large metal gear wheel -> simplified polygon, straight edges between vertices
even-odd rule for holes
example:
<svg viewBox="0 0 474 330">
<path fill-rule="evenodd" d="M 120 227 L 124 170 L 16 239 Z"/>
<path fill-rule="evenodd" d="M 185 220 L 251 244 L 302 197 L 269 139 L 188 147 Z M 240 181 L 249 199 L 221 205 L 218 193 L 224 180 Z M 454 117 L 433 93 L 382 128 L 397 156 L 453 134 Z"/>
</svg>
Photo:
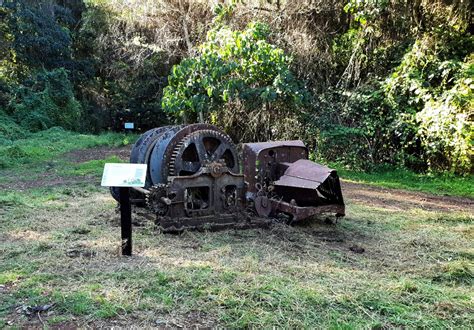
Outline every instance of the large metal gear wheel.
<svg viewBox="0 0 474 330">
<path fill-rule="evenodd" d="M 214 126 L 207 124 L 191 124 L 193 125 L 181 126 L 171 126 L 157 138 L 153 149 L 148 158 L 150 181 L 151 185 L 154 184 L 167 183 L 168 169 L 167 164 L 169 164 L 174 148 L 188 135 L 196 131 L 200 130 L 213 129 L 218 130 Z"/>
<path fill-rule="evenodd" d="M 203 165 L 221 161 L 232 173 L 239 173 L 239 167 L 238 154 L 235 146 L 231 139 L 225 134 L 219 131 L 207 129 L 196 131 L 186 136 L 174 147 L 168 166 L 168 175 L 175 176 L 191 175 L 198 172 Z"/>
</svg>

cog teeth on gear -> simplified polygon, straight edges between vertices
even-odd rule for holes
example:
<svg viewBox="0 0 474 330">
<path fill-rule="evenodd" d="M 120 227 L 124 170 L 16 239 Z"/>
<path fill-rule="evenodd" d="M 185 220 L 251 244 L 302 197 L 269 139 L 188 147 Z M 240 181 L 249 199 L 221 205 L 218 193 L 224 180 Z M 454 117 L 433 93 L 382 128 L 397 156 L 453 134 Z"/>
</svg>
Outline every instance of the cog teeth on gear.
<svg viewBox="0 0 474 330">
<path fill-rule="evenodd" d="M 158 184 L 150 187 L 148 193 L 145 198 L 147 207 L 158 216 L 162 216 L 166 215 L 169 209 L 168 205 L 167 205 L 160 201 L 160 197 L 164 197 L 167 195 L 166 186 L 165 184 Z"/>
<path fill-rule="evenodd" d="M 179 154 L 179 152 L 182 147 L 184 143 L 184 139 L 185 139 L 190 135 L 187 135 L 177 144 L 173 150 L 172 155 L 170 161 L 168 165 L 169 171 L 169 175 L 174 176 L 176 175 L 176 170 L 175 168 L 176 160 Z"/>
</svg>

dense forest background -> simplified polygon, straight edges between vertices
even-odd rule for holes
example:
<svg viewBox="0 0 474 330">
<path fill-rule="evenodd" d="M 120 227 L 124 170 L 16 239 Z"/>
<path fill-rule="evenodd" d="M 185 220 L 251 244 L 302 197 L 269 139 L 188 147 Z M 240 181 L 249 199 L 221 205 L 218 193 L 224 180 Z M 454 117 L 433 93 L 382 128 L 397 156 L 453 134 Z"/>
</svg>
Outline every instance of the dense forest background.
<svg viewBox="0 0 474 330">
<path fill-rule="evenodd" d="M 316 149 L 316 157 L 364 170 L 382 166 L 401 166 L 420 171 L 447 171 L 459 174 L 471 174 L 473 161 L 474 73 L 472 2 L 467 0 L 340 0 L 286 1 L 96 0 L 0 0 L 0 143 L 4 145 L 35 132 L 56 126 L 82 132 L 97 132 L 122 129 L 124 121 L 134 121 L 140 130 L 176 122 L 208 121 L 222 127 L 238 142 L 277 139 L 301 138 Z"/>
</svg>

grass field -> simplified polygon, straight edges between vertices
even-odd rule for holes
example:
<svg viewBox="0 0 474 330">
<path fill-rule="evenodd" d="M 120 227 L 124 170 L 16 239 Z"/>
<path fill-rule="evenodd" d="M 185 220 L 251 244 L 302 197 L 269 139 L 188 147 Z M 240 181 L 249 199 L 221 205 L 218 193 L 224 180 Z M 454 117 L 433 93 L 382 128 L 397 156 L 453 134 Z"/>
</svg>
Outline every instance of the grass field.
<svg viewBox="0 0 474 330">
<path fill-rule="evenodd" d="M 53 135 L 70 135 L 66 143 L 63 138 L 51 143 L 51 153 L 35 153 L 20 143 L 16 144 L 29 156 L 11 157 L 0 173 L 0 326 L 137 326 L 312 327 L 331 328 L 440 327 L 471 328 L 474 321 L 473 281 L 474 263 L 473 199 L 452 197 L 435 197 L 428 194 L 380 188 L 349 182 L 344 183 L 343 191 L 347 204 L 347 216 L 334 225 L 318 219 L 295 226 L 275 224 L 269 229 L 211 232 L 186 232 L 181 235 L 160 234 L 142 214 L 135 214 L 134 241 L 134 257 L 128 258 L 119 256 L 120 230 L 115 203 L 106 190 L 98 186 L 103 162 L 125 159 L 130 137 L 115 135 L 76 138 L 72 133 L 52 131 Z M 388 187 L 371 177 L 363 179 L 375 186 Z M 47 311 L 37 312 L 31 307 L 51 305 Z M 397 175 L 387 175 L 384 180 L 396 184 Z M 37 143 L 30 138 L 25 144 L 34 147 Z M 19 166 L 14 164 L 26 158 L 30 159 Z M 9 146 L 0 147 L 0 155 L 6 151 Z M 86 151 L 75 151 L 89 146 Z"/>
<path fill-rule="evenodd" d="M 426 192 L 437 195 L 456 196 L 462 196 L 474 198 L 474 175 L 458 176 L 450 174 L 418 174 L 405 169 L 394 169 L 387 171 L 383 171 L 363 172 L 344 169 L 335 164 L 335 168 L 337 168 L 340 175 L 347 180 L 381 187 L 397 189 L 404 189 L 414 191 Z"/>
</svg>

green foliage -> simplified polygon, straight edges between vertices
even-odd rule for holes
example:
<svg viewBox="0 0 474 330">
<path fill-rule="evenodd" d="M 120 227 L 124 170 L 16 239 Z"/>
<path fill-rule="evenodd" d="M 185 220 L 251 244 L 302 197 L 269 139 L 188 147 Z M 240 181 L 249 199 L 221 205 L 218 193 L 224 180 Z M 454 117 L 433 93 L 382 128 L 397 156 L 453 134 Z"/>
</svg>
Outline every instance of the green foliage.
<svg viewBox="0 0 474 330">
<path fill-rule="evenodd" d="M 316 109 L 309 113 L 306 119 L 308 131 L 315 134 L 318 138 L 317 143 L 317 157 L 329 161 L 335 161 L 355 169 L 363 169 L 368 170 L 384 163 L 397 163 L 404 152 L 399 148 L 401 141 L 409 140 L 409 136 L 405 136 L 406 132 L 398 134 L 395 120 L 397 115 L 387 103 L 380 82 L 375 82 L 369 85 L 361 87 L 355 92 L 342 92 L 338 90 L 330 90 L 317 98 L 317 103 L 312 106 Z"/>
<path fill-rule="evenodd" d="M 22 64 L 28 67 L 43 67 L 50 69 L 65 66 L 67 61 L 71 60 L 71 36 L 68 28 L 67 23 L 73 23 L 69 12 L 63 7 L 57 6 L 53 3 L 35 4 L 32 5 L 29 1 L 15 0 L 6 0 L 4 6 L 10 11 L 7 17 L 9 28 L 9 33 L 13 34 L 12 49 L 15 55 L 15 60 L 19 60 Z"/>
<path fill-rule="evenodd" d="M 15 122 L 12 118 L 5 114 L 4 112 L 0 111 L 0 146 L 10 144 L 12 140 L 23 138 L 27 136 L 27 132 L 19 126 Z"/>
<path fill-rule="evenodd" d="M 473 38 L 463 30 L 457 30 L 448 27 L 425 34 L 413 43 L 389 77 L 372 80 L 354 89 L 342 91 L 338 88 L 329 90 L 319 97 L 314 111 L 310 113 L 310 131 L 318 133 L 318 147 L 319 157 L 340 162 L 356 169 L 369 169 L 384 164 L 402 165 L 420 171 L 450 171 L 456 173 L 468 173 L 472 171 L 473 150 L 472 146 L 473 128 L 473 60 L 469 50 L 474 49 Z M 350 62 L 354 56 L 344 52 L 348 44 L 354 44 L 360 36 L 354 30 L 350 30 L 346 37 L 337 39 L 332 48 L 344 59 Z"/>
<path fill-rule="evenodd" d="M 363 129 L 343 126 L 334 125 L 322 130 L 320 134 L 318 153 L 320 155 L 324 155 L 324 159 L 330 159 L 341 163 L 342 164 L 350 164 L 355 166 L 369 160 L 365 160 L 363 158 L 367 148 L 365 140 L 366 136 Z"/>
<path fill-rule="evenodd" d="M 418 133 L 420 137 L 422 144 L 426 151 L 427 155 L 428 166 L 438 170 L 450 170 L 459 173 L 464 173 L 472 171 L 474 128 L 474 122 L 472 116 L 472 109 L 474 109 L 474 100 L 473 95 L 474 87 L 472 78 L 462 77 L 456 81 L 454 87 L 444 93 L 435 100 L 431 99 L 426 103 L 422 111 L 416 114 L 416 120 L 420 123 Z M 471 71 L 473 65 L 471 62 Z"/>
<path fill-rule="evenodd" d="M 429 169 L 438 170 L 448 170 L 459 173 L 471 172 L 473 152 L 472 146 L 473 126 L 472 110 L 474 105 L 473 96 L 474 59 L 471 54 L 463 61 L 453 57 L 452 51 L 459 52 L 459 49 L 451 50 L 467 39 L 461 36 L 456 43 L 451 43 L 446 45 L 438 44 L 445 39 L 435 35 L 426 37 L 415 43 L 411 51 L 406 54 L 401 64 L 385 83 L 386 94 L 388 102 L 400 112 L 398 120 L 399 126 L 410 126 L 413 133 L 413 138 L 419 141 L 419 152 Z M 472 47 L 472 39 L 471 45 L 464 48 L 465 53 Z"/>
<path fill-rule="evenodd" d="M 5 0 L 0 13 L 3 19 L 0 29 L 3 33 L 1 39 L 5 46 L 1 48 L 2 60 L 0 64 L 0 107 L 5 109 L 24 129 L 34 131 L 45 129 L 54 126 L 61 126 L 67 129 L 82 129 L 81 122 L 82 106 L 75 97 L 75 93 L 73 80 L 86 77 L 81 71 L 81 61 L 74 59 L 72 47 L 73 40 L 71 30 L 77 23 L 76 19 L 68 8 L 58 5 L 54 1 L 38 2 L 33 2 L 26 0 Z"/>
<path fill-rule="evenodd" d="M 372 169 L 386 163 L 422 171 L 472 172 L 472 113 L 473 45 L 470 2 L 464 1 L 347 0 L 342 2 L 326 1 L 304 3 L 285 1 L 235 1 L 219 4 L 200 1 L 140 1 L 132 3 L 108 0 L 60 1 L 4 0 L 0 8 L 0 109 L 9 116 L 0 116 L 0 145 L 11 145 L 13 140 L 29 133 L 58 125 L 68 129 L 95 132 L 105 129 L 122 129 L 124 121 L 133 121 L 142 129 L 168 124 L 170 120 L 207 121 L 222 127 L 237 141 L 304 138 L 312 147 L 317 146 L 318 157 L 358 169 Z"/>
<path fill-rule="evenodd" d="M 353 14 L 354 16 L 354 20 L 362 25 L 366 25 L 368 21 L 370 22 L 379 16 L 387 7 L 389 0 L 349 0 L 347 4 L 345 5 L 344 10 Z"/>
<path fill-rule="evenodd" d="M 305 91 L 300 83 L 294 77 L 289 68 L 291 60 L 282 50 L 266 41 L 269 31 L 266 25 L 259 23 L 250 23 L 244 31 L 233 31 L 227 26 L 217 26 L 208 33 L 207 41 L 199 47 L 199 56 L 183 60 L 179 65 L 175 65 L 169 78 L 169 85 L 165 88 L 162 102 L 164 110 L 180 117 L 185 117 L 195 121 L 198 113 L 204 113 L 212 121 L 221 112 L 226 113 L 229 104 L 238 101 L 246 111 L 259 108 L 266 107 L 266 111 L 273 111 L 276 116 L 282 116 L 291 109 L 295 109 L 302 106 L 305 100 Z"/>
<path fill-rule="evenodd" d="M 80 103 L 75 99 L 71 84 L 65 70 L 61 68 L 49 71 L 40 72 L 32 81 L 28 81 L 23 85 L 19 86 L 14 92 L 14 96 L 10 102 L 8 111 L 22 127 L 33 132 L 46 129 L 55 126 L 60 126 L 66 129 L 70 129 L 74 130 L 79 128 L 82 109 Z"/>
<path fill-rule="evenodd" d="M 94 66 L 97 70 L 94 79 L 88 79 L 82 89 L 84 98 L 83 102 L 87 121 L 98 130 L 105 127 L 122 130 L 124 121 L 134 121 L 136 126 L 145 129 L 167 124 L 165 116 L 161 109 L 161 93 L 171 66 L 175 60 L 170 60 L 170 55 L 160 48 L 148 27 L 138 27 L 142 23 L 132 20 L 134 13 L 127 13 L 125 7 L 118 11 L 110 1 L 87 1 L 82 16 L 81 25 L 77 33 L 76 46 L 81 54 L 92 56 Z"/>
</svg>

